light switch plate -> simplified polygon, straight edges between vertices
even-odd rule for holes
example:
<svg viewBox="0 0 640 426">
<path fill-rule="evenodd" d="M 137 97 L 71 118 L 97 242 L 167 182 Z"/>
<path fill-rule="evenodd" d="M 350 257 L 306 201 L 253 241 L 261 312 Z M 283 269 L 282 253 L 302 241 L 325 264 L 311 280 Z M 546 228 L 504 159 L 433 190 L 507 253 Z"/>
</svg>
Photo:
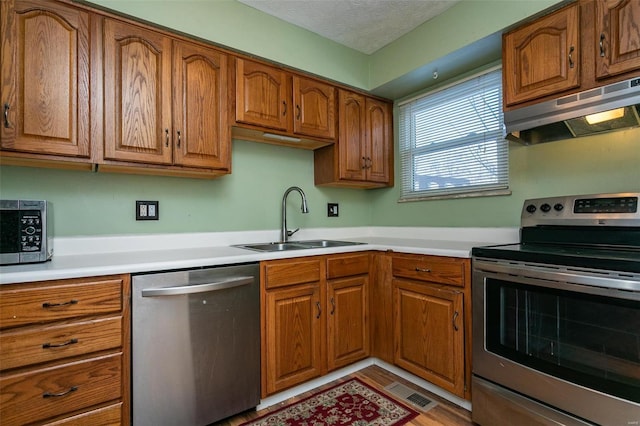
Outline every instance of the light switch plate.
<svg viewBox="0 0 640 426">
<path fill-rule="evenodd" d="M 136 220 L 159 220 L 159 201 L 136 201 Z"/>
<path fill-rule="evenodd" d="M 327 216 L 330 217 L 338 217 L 339 215 L 339 204 L 337 203 L 328 203 L 327 206 Z"/>
</svg>

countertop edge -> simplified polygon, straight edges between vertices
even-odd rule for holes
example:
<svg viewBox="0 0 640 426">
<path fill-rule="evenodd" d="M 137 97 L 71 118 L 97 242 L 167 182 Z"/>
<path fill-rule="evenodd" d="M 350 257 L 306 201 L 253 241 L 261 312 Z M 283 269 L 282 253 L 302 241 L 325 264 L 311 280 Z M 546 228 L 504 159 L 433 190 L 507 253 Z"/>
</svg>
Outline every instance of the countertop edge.
<svg viewBox="0 0 640 426">
<path fill-rule="evenodd" d="M 7 284 L 122 274 L 137 274 L 191 268 L 210 267 L 270 260 L 365 251 L 390 251 L 404 253 L 470 258 L 472 247 L 500 243 L 514 233 L 507 232 L 498 240 L 489 238 L 485 241 L 468 241 L 456 239 L 449 240 L 422 238 L 407 238 L 385 235 L 378 231 L 374 232 L 363 232 L 360 237 L 338 238 L 364 244 L 331 248 L 309 249 L 281 252 L 257 252 L 231 246 L 198 247 L 139 251 L 86 254 L 73 254 L 56 256 L 50 261 L 44 263 L 6 266 L 0 267 L 0 284 Z M 476 232 L 473 237 L 479 237 Z"/>
</svg>

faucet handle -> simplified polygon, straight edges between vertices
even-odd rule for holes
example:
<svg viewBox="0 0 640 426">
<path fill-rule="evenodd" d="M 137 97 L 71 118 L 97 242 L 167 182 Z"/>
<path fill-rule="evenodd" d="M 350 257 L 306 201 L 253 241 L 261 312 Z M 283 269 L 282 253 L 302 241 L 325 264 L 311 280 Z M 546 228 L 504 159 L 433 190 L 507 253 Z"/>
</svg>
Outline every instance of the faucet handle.
<svg viewBox="0 0 640 426">
<path fill-rule="evenodd" d="M 298 231 L 299 231 L 299 228 L 296 228 L 296 229 L 289 231 L 291 230 L 287 230 L 287 236 L 290 237 Z"/>
</svg>

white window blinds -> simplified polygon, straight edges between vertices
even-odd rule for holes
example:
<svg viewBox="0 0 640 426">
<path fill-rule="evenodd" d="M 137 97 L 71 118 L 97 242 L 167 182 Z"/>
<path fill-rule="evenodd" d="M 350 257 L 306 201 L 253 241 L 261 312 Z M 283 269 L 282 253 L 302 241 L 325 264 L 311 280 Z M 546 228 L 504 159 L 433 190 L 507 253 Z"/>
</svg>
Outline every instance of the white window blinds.
<svg viewBox="0 0 640 426">
<path fill-rule="evenodd" d="M 504 137 L 502 103 L 501 69 L 496 69 L 482 74 L 412 100 L 399 106 L 399 135 L 401 170 L 401 202 L 432 197 L 450 196 L 508 189 L 508 143 Z"/>
</svg>

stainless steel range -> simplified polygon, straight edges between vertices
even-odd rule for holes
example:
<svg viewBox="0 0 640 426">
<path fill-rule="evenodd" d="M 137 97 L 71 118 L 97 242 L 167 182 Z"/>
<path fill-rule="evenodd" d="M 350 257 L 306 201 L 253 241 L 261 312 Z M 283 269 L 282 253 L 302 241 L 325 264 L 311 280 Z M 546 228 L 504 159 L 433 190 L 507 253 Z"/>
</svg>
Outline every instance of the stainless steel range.
<svg viewBox="0 0 640 426">
<path fill-rule="evenodd" d="M 517 244 L 473 248 L 472 252 L 473 268 L 472 296 L 473 300 L 473 360 L 472 417 L 474 422 L 490 426 L 524 424 L 548 425 L 593 424 L 630 426 L 640 424 L 640 193 L 617 193 L 526 200 L 521 217 L 521 241 Z"/>
</svg>

